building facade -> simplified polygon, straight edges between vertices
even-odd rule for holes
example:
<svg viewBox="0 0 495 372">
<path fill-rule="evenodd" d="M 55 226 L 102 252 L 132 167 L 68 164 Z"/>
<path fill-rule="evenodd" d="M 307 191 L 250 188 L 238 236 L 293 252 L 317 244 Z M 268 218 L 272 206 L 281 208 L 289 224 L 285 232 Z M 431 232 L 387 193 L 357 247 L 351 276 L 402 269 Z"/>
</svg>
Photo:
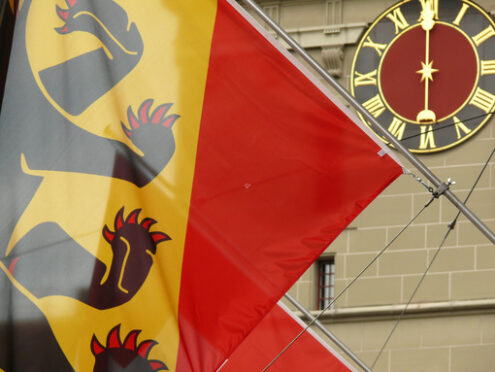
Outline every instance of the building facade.
<svg viewBox="0 0 495 372">
<path fill-rule="evenodd" d="M 492 371 L 495 367 L 495 248 L 462 214 L 449 235 L 404 316 L 374 367 L 374 371 L 398 372 L 417 371 Z M 335 303 L 321 318 L 323 323 L 369 366 L 373 364 L 381 348 L 442 241 L 458 211 L 443 197 L 433 201 L 424 211 L 386 251 Z M 303 275 L 289 292 L 303 305 L 316 313 L 328 303 L 329 298 L 337 294 L 376 256 L 431 198 L 430 192 L 411 175 L 403 175 L 387 189 L 330 245 L 319 261 Z M 353 59 L 362 36 L 375 19 L 396 2 L 383 0 L 289 0 L 271 1 L 259 0 L 259 4 L 346 88 L 350 89 Z M 465 199 L 495 146 L 495 119 L 490 119 L 476 134 L 461 144 L 446 150 L 417 156 L 442 180 L 450 178 L 457 183 L 451 188 L 461 200 Z M 495 158 L 491 158 L 467 205 L 491 230 L 495 231 Z M 477 0 L 477 4 L 493 17 L 495 10 L 495 0 Z M 404 163 L 415 174 L 422 176 L 408 164 Z"/>
</svg>

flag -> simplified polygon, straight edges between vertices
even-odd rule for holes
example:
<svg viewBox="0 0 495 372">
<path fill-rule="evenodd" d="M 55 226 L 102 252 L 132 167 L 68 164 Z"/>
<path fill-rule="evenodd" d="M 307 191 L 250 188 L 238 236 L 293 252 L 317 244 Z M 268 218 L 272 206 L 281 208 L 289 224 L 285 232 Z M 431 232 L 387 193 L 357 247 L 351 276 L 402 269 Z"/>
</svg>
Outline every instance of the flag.
<svg viewBox="0 0 495 372">
<path fill-rule="evenodd" d="M 302 330 L 306 328 L 306 324 L 287 308 L 283 303 L 279 302 L 262 320 L 234 352 L 220 369 L 221 372 L 241 372 L 262 371 Z M 321 371 L 344 372 L 356 370 L 310 328 L 270 367 L 270 371 Z"/>
<path fill-rule="evenodd" d="M 15 27 L 0 117 L 0 247 L 0 368 L 8 372 L 39 368 L 49 371 L 181 371 L 215 371 L 295 281 L 354 217 L 403 171 L 395 159 L 364 127 L 287 53 L 279 47 L 231 0 L 148 0 L 144 3 L 130 0 L 26 0 L 9 3 L 13 12 L 3 13 Z"/>
</svg>

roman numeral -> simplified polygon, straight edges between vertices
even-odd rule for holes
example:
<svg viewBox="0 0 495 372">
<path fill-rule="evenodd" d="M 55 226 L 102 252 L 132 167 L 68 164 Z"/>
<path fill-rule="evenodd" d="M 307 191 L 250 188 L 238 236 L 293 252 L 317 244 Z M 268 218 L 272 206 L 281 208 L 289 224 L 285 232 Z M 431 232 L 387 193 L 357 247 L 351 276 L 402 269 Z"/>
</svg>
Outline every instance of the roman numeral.
<svg viewBox="0 0 495 372">
<path fill-rule="evenodd" d="M 380 96 L 378 94 L 372 98 L 361 105 L 373 116 L 376 118 L 380 116 L 385 110 L 385 107 L 383 101 L 382 101 Z"/>
<path fill-rule="evenodd" d="M 469 104 L 473 105 L 480 109 L 486 113 L 489 113 L 495 103 L 495 95 L 492 94 L 478 87 L 476 90 L 474 95 Z"/>
<path fill-rule="evenodd" d="M 485 41 L 490 38 L 490 37 L 495 35 L 495 30 L 492 26 L 488 26 L 488 27 L 472 38 L 477 47 L 478 46 Z"/>
<path fill-rule="evenodd" d="M 436 148 L 436 147 L 434 139 L 434 134 L 432 126 L 428 126 L 421 126 L 421 130 L 420 141 L 419 149 L 423 149 L 421 150 Z"/>
<path fill-rule="evenodd" d="M 468 134 L 472 131 L 467 127 L 466 127 L 464 123 L 462 123 L 455 115 L 454 118 L 454 122 L 457 135 L 457 139 L 461 139 L 462 137 L 461 130 L 464 134 Z"/>
<path fill-rule="evenodd" d="M 481 63 L 481 75 L 495 74 L 495 60 L 482 60 Z"/>
<path fill-rule="evenodd" d="M 419 0 L 421 4 L 423 10 L 426 9 L 427 6 L 431 4 L 431 9 L 433 10 L 434 14 L 434 19 L 438 20 L 439 10 L 439 0 Z M 417 22 L 421 22 L 423 19 L 422 15 Z"/>
<path fill-rule="evenodd" d="M 438 20 L 439 18 L 439 0 L 433 0 L 433 8 L 435 16 L 435 19 Z"/>
<path fill-rule="evenodd" d="M 382 51 L 386 48 L 386 44 L 382 44 L 373 42 L 371 38 L 368 36 L 363 44 L 363 47 L 369 47 L 374 48 L 380 57 L 382 55 Z"/>
<path fill-rule="evenodd" d="M 402 121 L 395 117 L 394 117 L 388 129 L 389 132 L 400 141 L 403 137 L 405 131 L 406 125 L 406 123 Z"/>
<path fill-rule="evenodd" d="M 402 30 L 409 26 L 409 25 L 399 7 L 398 9 L 393 10 L 393 12 L 388 14 L 386 17 L 388 18 L 394 23 L 395 27 L 395 34 L 397 34 Z"/>
<path fill-rule="evenodd" d="M 459 26 L 465 14 L 469 7 L 469 5 L 465 3 L 463 3 L 462 7 L 457 15 L 453 23 L 454 24 L 458 26 Z"/>
<path fill-rule="evenodd" d="M 377 75 L 377 71 L 376 69 L 368 73 L 362 74 L 356 71 L 355 73 L 354 84 L 355 87 L 367 85 L 377 85 L 377 81 L 376 77 Z"/>
</svg>

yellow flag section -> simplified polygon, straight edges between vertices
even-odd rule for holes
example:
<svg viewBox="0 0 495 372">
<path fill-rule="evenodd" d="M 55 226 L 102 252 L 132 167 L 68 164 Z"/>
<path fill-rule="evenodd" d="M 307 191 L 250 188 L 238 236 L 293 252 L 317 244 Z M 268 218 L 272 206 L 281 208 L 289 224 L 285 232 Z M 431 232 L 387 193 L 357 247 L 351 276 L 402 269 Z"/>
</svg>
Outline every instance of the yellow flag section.
<svg viewBox="0 0 495 372">
<path fill-rule="evenodd" d="M 152 369 L 159 368 L 161 360 L 171 370 L 175 370 L 179 339 L 177 318 L 180 278 L 197 143 L 216 5 L 216 1 L 102 0 L 93 8 L 88 0 L 86 10 L 82 0 L 54 1 L 24 1 L 22 12 L 28 12 L 26 28 L 26 48 L 34 79 L 44 97 L 59 114 L 84 131 L 122 143 L 141 156 L 143 151 L 126 134 L 149 121 L 164 119 L 159 117 L 167 108 L 174 121 L 172 129 L 176 148 L 167 166 L 147 185 L 139 187 L 123 179 L 91 174 L 54 170 L 38 170 L 30 164 L 30 158 L 22 159 L 22 170 L 26 174 L 44 178 L 11 236 L 6 255 L 15 255 L 15 245 L 34 228 L 47 221 L 54 222 L 83 248 L 105 265 L 105 274 L 99 284 L 104 285 L 113 266 L 112 240 L 123 223 L 145 225 L 150 233 L 159 232 L 167 235 L 158 242 L 151 267 L 141 286 L 132 298 L 117 306 L 104 305 L 99 308 L 69 296 L 55 295 L 35 296 L 15 276 L 16 270 L 13 263 L 7 274 L 13 285 L 30 299 L 45 315 L 62 350 L 74 369 L 79 372 L 93 371 L 96 357 L 119 343 L 129 349 L 134 348 L 149 359 Z M 140 52 L 139 61 L 110 90 L 79 110 L 64 105 L 44 76 L 56 66 L 102 48 L 108 58 L 109 67 L 116 58 L 112 46 L 131 56 Z M 120 273 L 117 277 L 120 291 L 127 292 L 125 270 L 131 265 L 132 252 L 127 240 L 123 239 L 126 249 Z M 120 34 L 135 27 L 142 39 L 142 50 L 136 52 L 125 43 Z M 72 30 L 82 18 L 92 18 L 98 33 L 90 29 Z M 55 84 L 65 85 L 65 96 L 82 87 L 73 84 L 73 75 Z M 105 12 L 103 7 L 107 4 L 122 12 Z M 63 157 L 63 147 L 72 145 L 69 137 L 66 144 L 59 144 Z M 140 343 L 151 339 L 159 345 L 153 348 L 151 344 Z M 114 19 L 124 14 L 128 18 Z"/>
</svg>

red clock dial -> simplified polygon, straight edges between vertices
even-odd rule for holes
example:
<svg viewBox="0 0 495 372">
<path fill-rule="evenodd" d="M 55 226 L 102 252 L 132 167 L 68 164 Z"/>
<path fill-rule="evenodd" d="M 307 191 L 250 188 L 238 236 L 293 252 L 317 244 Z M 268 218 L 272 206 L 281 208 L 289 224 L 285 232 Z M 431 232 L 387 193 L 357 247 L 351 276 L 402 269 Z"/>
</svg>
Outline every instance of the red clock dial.
<svg viewBox="0 0 495 372">
<path fill-rule="evenodd" d="M 432 73 L 432 79 L 429 88 L 429 107 L 436 115 L 437 120 L 441 120 L 454 114 L 464 105 L 471 95 L 477 83 L 478 71 L 478 61 L 473 44 L 469 40 L 462 32 L 448 25 L 437 23 L 431 31 L 430 44 L 430 61 L 432 61 L 432 68 L 438 71 Z M 418 24 L 392 42 L 383 58 L 379 76 L 383 96 L 390 109 L 399 116 L 411 122 L 416 122 L 418 113 L 424 109 L 425 101 L 425 87 L 418 72 L 422 67 L 421 63 L 425 61 L 425 32 Z"/>
</svg>

